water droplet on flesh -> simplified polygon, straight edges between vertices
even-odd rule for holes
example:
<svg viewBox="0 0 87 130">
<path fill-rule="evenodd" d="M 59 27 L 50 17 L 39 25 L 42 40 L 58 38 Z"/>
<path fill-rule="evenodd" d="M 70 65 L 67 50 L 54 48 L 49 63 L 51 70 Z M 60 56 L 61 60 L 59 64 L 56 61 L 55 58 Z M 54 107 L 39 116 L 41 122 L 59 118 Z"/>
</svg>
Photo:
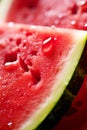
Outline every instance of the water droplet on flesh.
<svg viewBox="0 0 87 130">
<path fill-rule="evenodd" d="M 12 124 L 14 123 L 10 122 L 9 121 L 8 126 L 12 126 Z"/>
<path fill-rule="evenodd" d="M 76 20 L 72 20 L 70 24 L 73 26 L 71 27 L 78 28 L 78 24 Z"/>
<path fill-rule="evenodd" d="M 85 0 L 82 0 L 78 3 L 82 6 L 87 4 L 87 1 Z"/>
<path fill-rule="evenodd" d="M 75 25 L 76 23 L 75 19 L 74 21 L 73 19 L 71 22 L 72 25 Z"/>
<path fill-rule="evenodd" d="M 54 41 L 57 39 L 55 38 L 50 37 L 45 40 L 44 41 L 42 45 L 42 49 L 43 53 L 47 55 L 52 53 L 54 46 Z"/>
<path fill-rule="evenodd" d="M 83 27 L 84 30 L 87 30 L 87 23 L 85 23 Z"/>
</svg>

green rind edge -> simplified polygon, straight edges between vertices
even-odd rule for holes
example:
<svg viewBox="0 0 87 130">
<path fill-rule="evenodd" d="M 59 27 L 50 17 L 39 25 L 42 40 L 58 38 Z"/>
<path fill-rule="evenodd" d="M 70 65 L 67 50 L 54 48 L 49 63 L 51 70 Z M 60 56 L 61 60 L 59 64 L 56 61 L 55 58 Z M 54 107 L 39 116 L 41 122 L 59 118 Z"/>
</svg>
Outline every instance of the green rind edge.
<svg viewBox="0 0 87 130">
<path fill-rule="evenodd" d="M 73 52 L 77 52 L 77 51 L 79 47 L 78 55 L 76 55 L 76 53 L 69 52 L 71 53 L 67 59 L 65 67 L 60 75 L 60 76 L 57 77 L 55 81 L 57 81 L 61 81 L 57 83 L 55 82 L 54 87 L 55 88 L 53 92 L 52 92 L 50 97 L 45 101 L 48 101 L 44 103 L 43 108 L 42 105 L 40 110 L 39 108 L 39 111 L 33 116 L 31 120 L 26 122 L 20 129 L 21 130 L 35 130 L 39 125 L 47 116 L 59 100 L 63 94 L 65 89 L 69 82 L 73 74 L 78 63 L 84 48 L 86 42 L 87 36 L 87 32 L 85 31 L 80 31 L 80 33 L 78 34 L 76 35 L 79 37 L 77 41 L 79 42 L 77 44 L 76 42 L 75 49 L 74 47 Z M 77 34 L 78 32 L 77 30 Z M 69 71 L 66 71 L 67 70 Z"/>
</svg>

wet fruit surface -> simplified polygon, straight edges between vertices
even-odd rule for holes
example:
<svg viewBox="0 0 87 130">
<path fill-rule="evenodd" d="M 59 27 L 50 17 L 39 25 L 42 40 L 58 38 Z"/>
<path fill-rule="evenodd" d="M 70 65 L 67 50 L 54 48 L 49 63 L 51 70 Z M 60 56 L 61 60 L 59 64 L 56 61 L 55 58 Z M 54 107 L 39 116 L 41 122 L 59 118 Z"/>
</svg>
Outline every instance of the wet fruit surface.
<svg viewBox="0 0 87 130">
<path fill-rule="evenodd" d="M 7 21 L 13 21 L 17 23 L 21 23 L 39 25 L 51 26 L 53 25 L 59 27 L 70 28 L 83 30 L 87 30 L 87 1 L 85 0 L 61 0 L 61 2 L 58 0 L 51 1 L 49 0 L 36 0 L 38 1 L 32 0 L 28 0 L 21 2 L 21 0 L 17 0 L 19 1 L 14 1 L 13 5 L 8 14 Z M 20 83 L 20 86 L 22 86 L 20 82 L 21 82 L 22 78 L 18 81 L 18 79 L 17 77 L 21 75 L 23 73 L 28 73 L 28 79 L 25 79 L 24 84 L 26 81 L 27 83 L 29 79 L 31 80 L 29 84 L 28 82 L 28 86 L 31 87 L 32 85 L 37 86 L 41 81 L 41 75 L 40 71 L 37 67 L 38 61 L 37 63 L 38 50 L 39 46 L 38 43 L 36 48 L 31 47 L 33 48 L 32 49 L 29 53 L 26 49 L 27 47 L 29 48 L 28 44 L 28 40 L 22 39 L 19 37 L 15 38 L 16 48 L 13 46 L 16 49 L 11 50 L 11 52 L 6 53 L 4 57 L 4 62 L 3 60 L 4 67 L 6 72 L 10 72 L 15 73 L 15 69 L 16 69 L 18 73 L 15 74 L 14 78 Z M 54 41 L 55 43 L 57 39 L 56 38 L 46 37 L 47 38 L 43 40 L 42 45 L 42 51 L 45 56 L 51 56 L 54 48 Z M 15 121 L 12 121 L 11 117 L 9 115 L 12 113 L 10 112 L 9 111 L 10 114 L 6 116 L 9 118 L 9 122 L 7 122 L 7 125 L 9 129 L 12 129 L 14 127 Z M 19 97 L 21 97 L 21 98 L 26 95 L 27 95 L 24 91 L 22 92 L 19 90 L 17 90 Z M 75 104 L 78 108 L 82 107 L 84 101 L 79 101 Z M 79 113 L 79 110 L 73 108 L 73 107 L 70 109 L 70 113 L 77 113 L 77 110 Z M 3 80 L 3 81 L 2 87 L 4 91 L 4 86 L 8 86 L 8 84 L 6 80 Z M 23 30 L 22 30 L 25 35 L 28 36 L 33 35 Z M 9 78 L 9 82 L 10 84 L 11 75 L 10 77 L 9 73 L 5 76 Z M 0 112 L 5 114 L 8 112 L 4 109 Z M 9 39 L 10 42 L 14 42 L 14 40 L 11 36 Z M 75 129 L 77 130 L 78 128 L 77 124 L 75 124 L 71 123 L 71 125 L 75 125 L 76 126 Z M 77 123 L 81 124 L 81 120 L 78 120 L 76 116 Z M 0 45 L 0 48 L 4 48 L 4 43 Z M 85 116 L 85 114 L 79 116 L 82 118 Z M 27 57 L 26 59 L 27 55 L 32 56 L 32 58 Z M 2 75 L 0 78 L 0 80 L 2 80 L 3 74 Z M 4 102 L 5 102 L 5 99 L 1 100 Z M 9 105 L 9 100 L 5 103 L 8 103 Z M 82 124 L 86 124 L 84 119 L 84 123 Z M 68 130 L 69 126 L 68 128 L 66 124 L 67 130 Z M 23 49 L 18 49 L 21 47 Z M 22 52 L 26 52 L 25 54 Z M 9 94 L 7 97 L 9 98 Z M 13 98 L 12 101 L 14 102 Z M 7 49 L 10 50 L 10 49 L 11 48 Z M 36 64 L 33 64 L 35 63 L 36 61 Z M 48 66 L 47 64 L 46 68 Z M 87 111 L 85 110 L 84 110 L 85 112 Z M 31 37 L 30 40 L 32 39 Z M 4 127 L 6 130 L 5 126 Z M 21 52 L 21 56 L 20 54 Z M 74 121 L 74 117 L 73 120 Z"/>
<path fill-rule="evenodd" d="M 68 52 L 71 48 L 74 42 L 70 42 L 70 38 L 72 40 L 76 37 L 71 38 L 70 31 L 68 36 L 67 38 L 67 34 L 63 32 L 64 34 L 65 35 L 61 35 L 61 33 L 59 33 L 55 35 L 53 30 L 52 29 L 52 34 L 49 35 L 45 29 L 46 33 L 44 34 L 39 35 L 39 34 L 34 32 L 30 32 L 25 28 L 20 28 L 16 30 L 15 29 L 11 31 L 10 30 L 11 27 L 5 29 L 5 31 L 3 27 L 1 28 L 0 43 L 0 85 L 1 83 L 0 90 L 0 118 L 0 129 L 2 130 L 3 128 L 6 130 L 11 130 L 15 128 L 15 127 L 19 127 L 20 122 L 24 121 L 27 117 L 27 115 L 31 116 L 31 114 L 38 104 L 42 101 L 44 96 L 48 96 L 51 90 L 52 83 L 50 86 L 51 81 L 55 78 L 55 76 L 64 66 L 64 60 L 66 56 L 67 58 Z M 3 39 L 4 36 L 4 41 Z M 20 114 L 23 113 L 22 115 Z"/>
<path fill-rule="evenodd" d="M 53 89 L 52 86 L 56 75 L 60 73 L 61 69 L 65 67 L 64 65 L 66 61 L 66 57 L 70 54 L 69 51 L 72 50 L 73 52 L 73 46 L 77 45 L 72 41 L 75 37 L 74 33 L 71 33 L 63 30 L 63 32 L 59 31 L 57 32 L 55 28 L 47 28 L 41 27 L 37 27 L 34 31 L 35 26 L 31 26 L 31 30 L 30 28 L 25 26 L 21 27 L 22 25 L 17 26 L 12 23 L 8 23 L 7 25 L 2 25 L 0 29 L 1 34 L 0 37 L 0 90 L 0 130 L 12 130 L 20 127 L 21 123 L 22 123 L 28 118 L 30 119 L 35 111 L 38 110 L 39 104 L 44 102 L 47 97 L 48 97 L 55 87 Z"/>
<path fill-rule="evenodd" d="M 50 38 L 48 38 L 45 40 L 44 41 L 42 44 L 42 50 L 44 54 L 49 55 L 52 53 L 54 46 L 54 42 L 58 39 L 54 38 L 48 37 Z"/>
<path fill-rule="evenodd" d="M 23 1 L 21 4 L 21 0 L 17 0 L 19 1 L 14 1 L 13 5 L 10 10 L 7 17 L 7 21 L 13 21 L 19 23 L 32 24 L 37 25 L 41 25 L 50 26 L 54 25 L 58 27 L 71 28 L 73 28 L 87 30 L 87 25 L 86 27 L 87 21 L 87 0 L 60 0 L 56 0 L 52 1 L 48 0 L 29 1 L 30 0 Z M 46 6 L 43 6 L 44 5 Z"/>
</svg>

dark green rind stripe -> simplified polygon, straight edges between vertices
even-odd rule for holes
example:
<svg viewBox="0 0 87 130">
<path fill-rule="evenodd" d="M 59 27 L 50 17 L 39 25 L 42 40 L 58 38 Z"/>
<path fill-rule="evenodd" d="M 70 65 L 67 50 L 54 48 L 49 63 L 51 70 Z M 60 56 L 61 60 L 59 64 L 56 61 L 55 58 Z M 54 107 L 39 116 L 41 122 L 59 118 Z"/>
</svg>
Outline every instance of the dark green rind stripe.
<svg viewBox="0 0 87 130">
<path fill-rule="evenodd" d="M 74 96 L 66 89 L 64 92 L 64 93 L 59 101 L 54 108 L 47 117 L 39 126 L 36 130 L 52 130 L 53 128 L 58 122 L 67 110 L 71 104 L 73 99 L 74 99 Z"/>
<path fill-rule="evenodd" d="M 63 94 L 58 102 L 54 108 L 49 114 L 45 120 L 40 124 L 36 130 L 52 130 L 55 125 L 60 121 L 62 117 L 68 110 L 73 100 L 77 94 L 83 82 L 85 75 L 86 73 L 87 75 L 87 60 L 86 62 L 87 58 L 87 41 L 82 55 L 78 64 L 72 77 L 69 83 L 69 84 Z"/>
</svg>

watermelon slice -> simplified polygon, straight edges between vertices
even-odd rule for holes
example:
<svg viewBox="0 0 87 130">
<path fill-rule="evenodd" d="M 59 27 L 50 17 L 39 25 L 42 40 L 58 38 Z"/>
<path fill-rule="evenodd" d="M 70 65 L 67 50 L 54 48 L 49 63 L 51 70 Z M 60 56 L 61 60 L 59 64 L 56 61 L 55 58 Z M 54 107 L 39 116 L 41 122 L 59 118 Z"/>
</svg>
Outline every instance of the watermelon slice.
<svg viewBox="0 0 87 130">
<path fill-rule="evenodd" d="M 60 99 L 60 98 L 64 91 L 73 73 L 78 62 L 84 47 L 87 35 L 87 32 L 83 31 L 72 30 L 56 28 L 54 27 L 48 27 L 21 25 L 16 25 L 12 23 L 7 23 L 9 24 L 0 24 L 0 130 L 11 130 L 15 129 L 22 130 L 32 130 L 36 128 L 46 117 Z"/>
<path fill-rule="evenodd" d="M 11 21 L 18 23 L 32 24 L 37 25 L 41 25 L 50 26 L 54 25 L 58 27 L 68 28 L 72 28 L 79 29 L 87 30 L 87 0 L 60 0 L 62 1 L 58 0 L 26 0 L 21 2 L 21 0 L 9 0 L 9 2 L 6 0 L 2 0 L 1 3 L 1 10 L 0 15 L 1 19 L 0 20 Z"/>
<path fill-rule="evenodd" d="M 72 129 L 77 130 L 86 130 L 87 128 L 87 75 L 86 75 L 83 83 L 81 88 L 80 89 L 80 90 L 76 97 L 72 103 L 72 104 L 67 113 L 66 114 L 54 129 L 55 130 L 59 130 L 57 129 L 61 130 L 65 129 L 70 130 L 74 130 Z"/>
</svg>

